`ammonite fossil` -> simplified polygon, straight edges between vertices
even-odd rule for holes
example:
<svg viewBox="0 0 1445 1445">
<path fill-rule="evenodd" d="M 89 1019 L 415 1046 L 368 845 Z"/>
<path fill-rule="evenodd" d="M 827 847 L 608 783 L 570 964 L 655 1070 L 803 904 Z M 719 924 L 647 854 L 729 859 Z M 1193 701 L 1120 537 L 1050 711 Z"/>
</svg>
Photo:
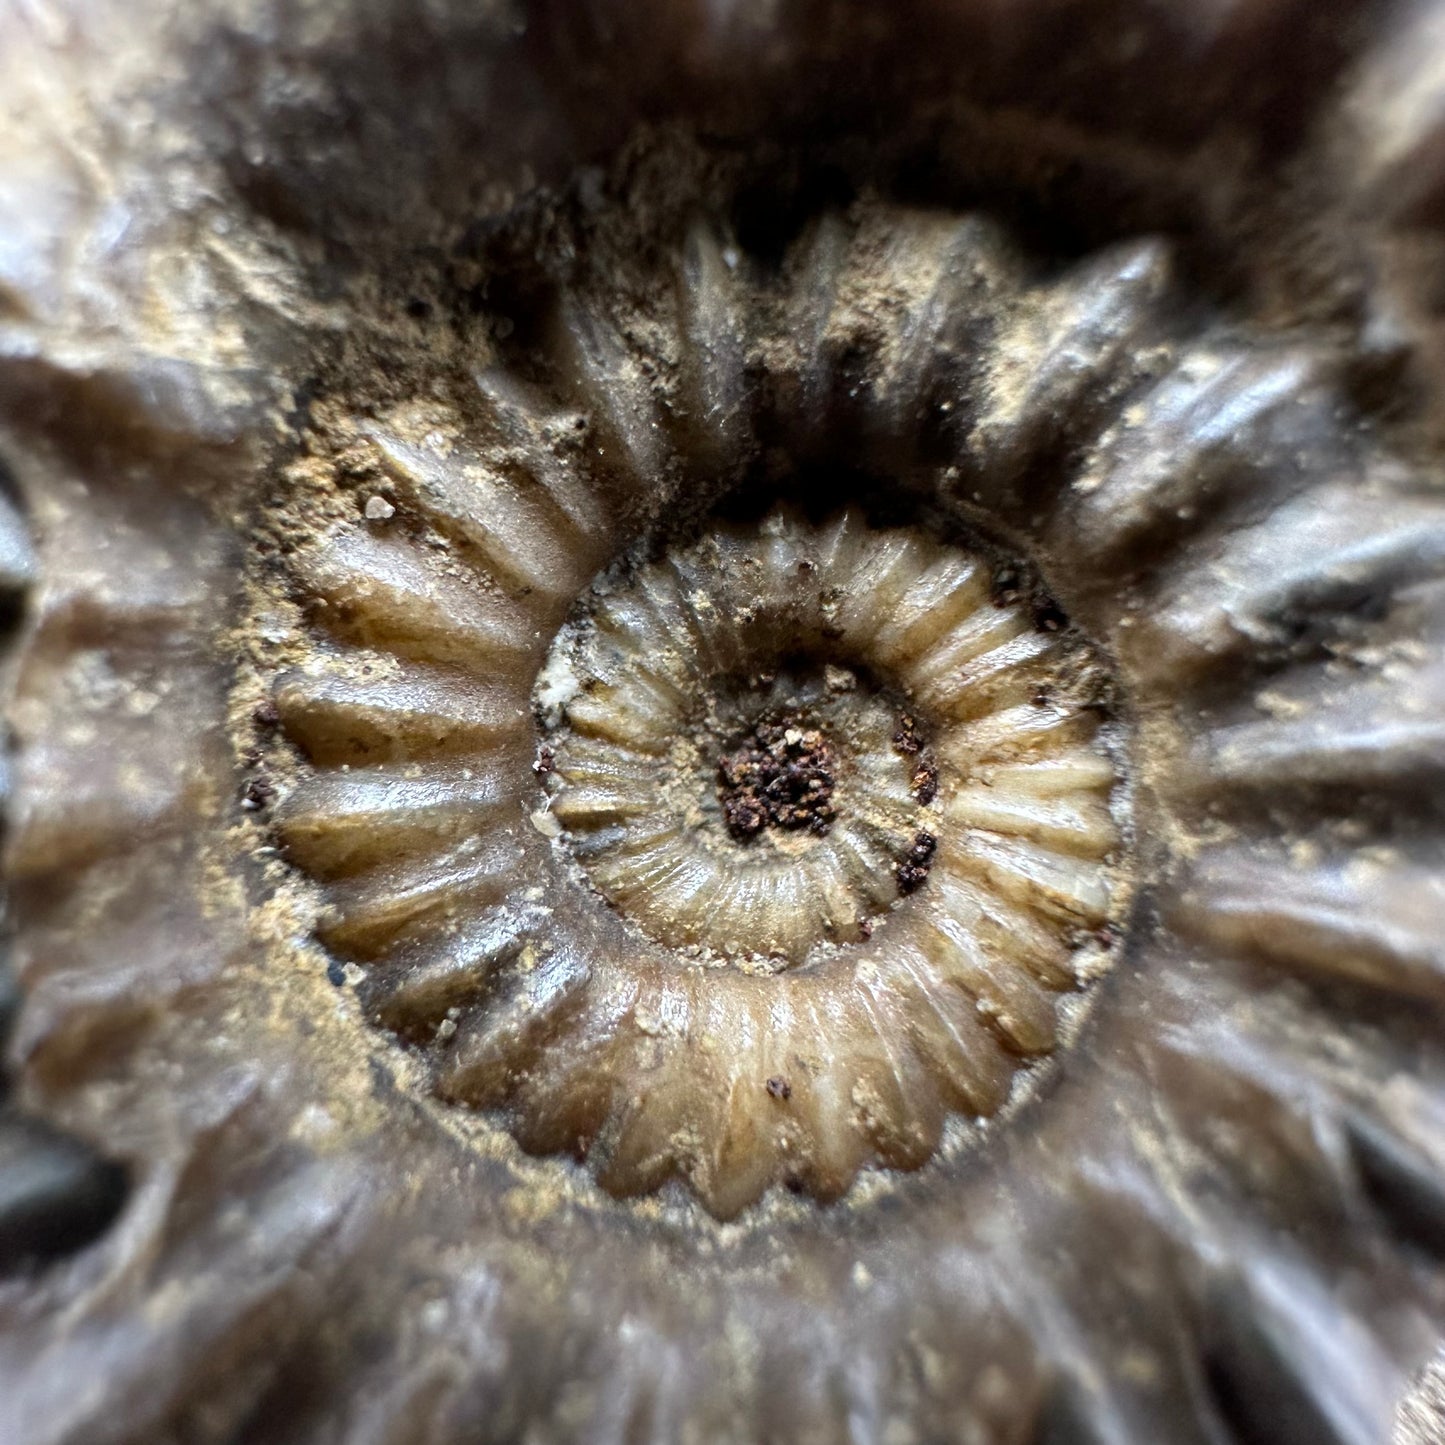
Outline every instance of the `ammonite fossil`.
<svg viewBox="0 0 1445 1445">
<path fill-rule="evenodd" d="M 0 581 L 8 616 L 11 1093 L 0 1121 L 0 1442 L 947 1441 L 1005 1445 L 1357 1445 L 1390 1440 L 1409 1383 L 1445 1327 L 1445 856 L 1445 502 L 1439 314 L 1445 16 L 1434 3 L 611 3 L 223 0 L 194 5 L 17 2 L 0 11 Z M 1417 1440 L 1441 1438 L 1423 1394 L 1400 1417 Z"/>
</svg>

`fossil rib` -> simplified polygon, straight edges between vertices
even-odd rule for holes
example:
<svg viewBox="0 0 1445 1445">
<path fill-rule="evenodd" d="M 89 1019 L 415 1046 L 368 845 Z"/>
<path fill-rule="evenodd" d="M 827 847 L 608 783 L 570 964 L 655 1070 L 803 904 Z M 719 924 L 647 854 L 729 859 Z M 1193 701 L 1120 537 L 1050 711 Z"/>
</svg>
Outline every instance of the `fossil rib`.
<svg viewBox="0 0 1445 1445">
<path fill-rule="evenodd" d="M 0 8 L 0 442 L 17 487 L 0 506 L 0 596 L 29 590 L 5 679 L 15 749 L 6 864 L 19 983 L 0 1203 L 0 1443 L 693 1440 L 1376 1442 L 1441 1322 L 1441 648 L 1439 6 L 1083 0 L 901 5 L 457 4 L 90 1 Z"/>
</svg>

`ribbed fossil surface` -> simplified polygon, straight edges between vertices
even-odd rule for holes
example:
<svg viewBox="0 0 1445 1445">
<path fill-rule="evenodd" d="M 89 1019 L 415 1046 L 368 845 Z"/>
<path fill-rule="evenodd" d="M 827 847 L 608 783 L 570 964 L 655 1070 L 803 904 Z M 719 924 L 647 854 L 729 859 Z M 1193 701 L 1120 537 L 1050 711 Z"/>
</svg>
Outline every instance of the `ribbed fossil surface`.
<svg viewBox="0 0 1445 1445">
<path fill-rule="evenodd" d="M 431 1045 L 438 1094 L 477 1106 L 515 1104 L 517 1137 L 529 1148 L 584 1153 L 606 1189 L 632 1194 L 685 1174 L 715 1213 L 732 1216 L 774 1181 L 835 1197 L 868 1161 L 915 1168 L 937 1148 L 948 1110 L 981 1117 L 1000 1108 L 1020 1060 L 1052 1052 L 1058 1032 L 1052 995 L 1080 984 L 1107 949 L 1121 831 L 1108 806 L 1117 768 L 1101 737 L 1103 682 L 1047 603 L 1022 599 L 986 558 L 900 528 L 876 531 L 854 510 L 818 529 L 778 512 L 745 529 L 717 530 L 597 589 L 585 624 L 560 632 L 538 683 L 540 744 L 531 706 L 538 638 L 568 599 L 553 570 L 522 574 L 491 541 L 520 529 L 497 496 L 480 539 L 470 527 L 445 549 L 397 535 L 406 524 L 390 502 L 298 564 L 326 631 L 313 664 L 280 682 L 276 718 L 317 768 L 279 805 L 279 832 L 290 858 L 327 885 L 319 936 L 330 950 L 365 967 L 362 995 L 378 1024 Z M 458 501 L 460 464 L 441 456 L 407 467 L 433 483 L 412 493 L 419 522 L 472 516 Z M 527 533 L 525 556 L 551 559 L 581 549 L 562 509 Z M 616 916 L 558 865 L 564 847 Z"/>
<path fill-rule="evenodd" d="M 1444 383 L 1439 352 L 1445 21 L 1436 5 L 1193 4 L 472 6 L 215 0 L 181 14 L 135 2 L 0 10 L 0 586 L 9 620 L 9 917 L 19 992 L 0 977 L 13 1083 L 0 1120 L 0 1443 L 954 1441 L 983 1445 L 1364 1445 L 1391 1440 L 1401 1400 L 1445 1323 L 1445 584 Z M 1423 1396 L 1402 1417 L 1413 1445 L 1433 1439 Z"/>
</svg>

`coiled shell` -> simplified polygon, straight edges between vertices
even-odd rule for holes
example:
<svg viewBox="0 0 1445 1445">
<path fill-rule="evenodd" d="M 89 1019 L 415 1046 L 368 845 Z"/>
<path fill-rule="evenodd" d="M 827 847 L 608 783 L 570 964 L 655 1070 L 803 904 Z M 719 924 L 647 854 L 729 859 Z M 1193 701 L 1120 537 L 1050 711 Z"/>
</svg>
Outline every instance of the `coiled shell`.
<svg viewBox="0 0 1445 1445">
<path fill-rule="evenodd" d="M 1441 1314 L 1438 53 L 1435 6 L 544 7 L 510 18 L 441 5 L 24 8 L 3 15 L 1 188 L 15 223 L 0 246 L 0 404 L 39 566 L 15 660 L 10 868 L 17 965 L 26 994 L 14 1044 L 20 1105 L 127 1167 L 125 1208 L 0 1291 L 0 1371 L 14 1440 L 465 1439 L 1369 1440 L 1386 1435 Z M 1029 1104 L 910 1174 L 866 1171 L 838 1204 L 781 1192 L 770 1153 L 718 1223 L 704 1174 L 668 1155 L 642 1198 L 615 1199 L 584 1165 L 518 1148 L 520 1112 L 447 1108 L 433 1099 L 432 1055 L 373 1023 L 367 951 L 388 967 L 400 841 L 434 886 L 437 839 L 486 809 L 485 770 L 545 803 L 528 700 L 556 631 L 598 574 L 641 538 L 669 548 L 779 496 L 816 513 L 828 464 L 849 476 L 828 510 L 958 536 L 1028 560 L 1115 682 L 1126 737 L 1128 923 L 1087 1015 Z M 489 647 L 510 714 L 478 679 L 461 713 L 403 676 L 396 658 L 454 670 Z M 501 889 L 525 895 L 568 853 L 519 810 Z M 497 631 L 478 570 L 551 620 Z M 465 565 L 443 593 L 427 537 L 447 537 Z M 458 764 L 420 810 L 406 771 Z M 18 511 L 4 532 L 16 582 L 29 574 Z M 326 896 L 376 866 L 391 892 Z M 338 704 L 335 678 L 392 659 Z M 818 1174 L 824 1196 L 846 1185 L 851 1159 Z"/>
</svg>

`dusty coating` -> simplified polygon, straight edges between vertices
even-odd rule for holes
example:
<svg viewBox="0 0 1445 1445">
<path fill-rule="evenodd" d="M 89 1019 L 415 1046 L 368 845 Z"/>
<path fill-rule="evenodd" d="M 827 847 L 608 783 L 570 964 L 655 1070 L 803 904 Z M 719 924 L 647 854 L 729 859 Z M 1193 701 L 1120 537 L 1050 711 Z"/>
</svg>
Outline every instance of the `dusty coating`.
<svg viewBox="0 0 1445 1445">
<path fill-rule="evenodd" d="M 0 1391 L 16 1441 L 466 1439 L 481 1417 L 497 1440 L 849 1439 L 1378 1441 L 1441 1316 L 1439 650 L 1439 7 L 1112 3 L 850 7 L 535 6 L 526 21 L 470 6 L 235 4 L 14 9 L 0 19 L 0 185 L 12 223 L 0 255 L 0 441 L 36 538 L 39 577 L 15 670 L 11 899 L 26 1003 L 15 1035 L 16 1102 L 127 1164 L 125 1209 L 0 1290 Z M 1061 1066 L 1036 1097 L 911 1175 L 867 1174 L 841 1205 L 778 1193 L 719 1226 L 680 1187 L 618 1204 L 577 1164 L 527 1157 L 495 1118 L 426 1104 L 427 1074 L 367 1024 L 360 966 L 316 942 L 325 890 L 277 848 L 282 814 L 306 779 L 274 684 L 313 647 L 320 583 L 294 586 L 317 526 L 414 536 L 413 459 L 384 452 L 391 441 L 466 459 L 508 504 L 465 507 L 454 525 L 510 514 L 548 458 L 579 463 L 621 520 L 579 588 L 636 533 L 766 501 L 845 458 L 881 525 L 970 526 L 1038 566 L 1064 616 L 1100 645 L 1128 722 L 1140 893 L 1096 945 L 1116 959 Z M 379 687 L 346 652 L 416 646 L 418 615 L 375 593 L 335 605 L 336 677 Z M 443 737 L 414 710 L 408 725 L 332 726 L 362 782 L 378 782 L 390 737 Z M 779 1113 L 805 1096 L 791 1070 L 761 1089 Z M 529 388 L 520 403 L 483 385 L 498 364 Z M 555 847 L 524 813 L 518 847 Z M 539 784 L 551 774 L 534 746 L 518 763 Z M 704 447 L 716 485 L 692 488 Z"/>
</svg>

